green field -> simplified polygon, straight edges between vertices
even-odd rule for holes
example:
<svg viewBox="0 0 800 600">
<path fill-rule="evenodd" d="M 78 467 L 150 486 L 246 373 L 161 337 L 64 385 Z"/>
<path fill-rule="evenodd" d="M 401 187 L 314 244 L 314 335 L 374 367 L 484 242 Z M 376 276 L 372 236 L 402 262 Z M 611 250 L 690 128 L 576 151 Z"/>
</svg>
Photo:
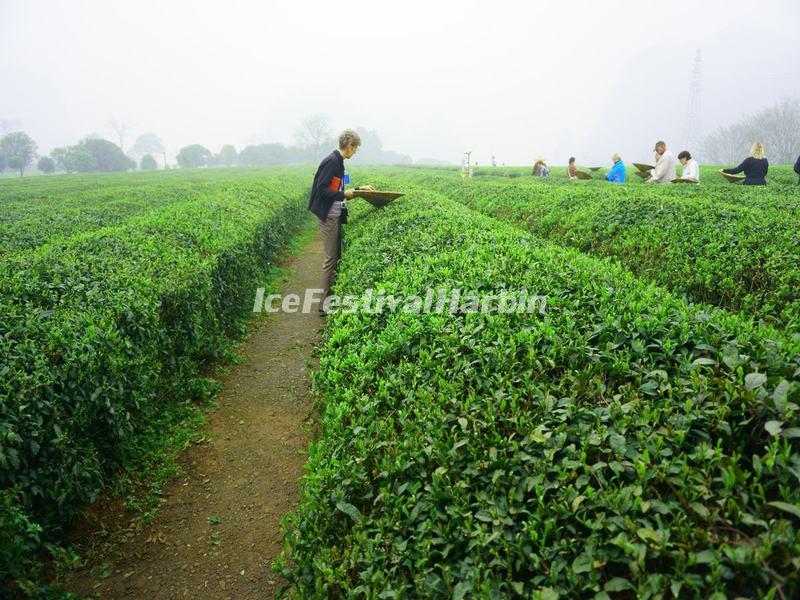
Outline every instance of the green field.
<svg viewBox="0 0 800 600">
<path fill-rule="evenodd" d="M 557 175 L 545 180 L 533 178 L 480 177 L 464 180 L 455 173 L 415 174 L 413 184 L 441 193 L 482 213 L 526 229 L 537 236 L 597 256 L 613 258 L 640 277 L 665 287 L 694 301 L 710 303 L 797 333 L 800 329 L 800 231 L 800 188 L 790 167 L 772 168 L 771 185 L 765 188 L 726 183 L 711 167 L 703 172 L 704 183 L 700 186 L 674 185 L 655 189 L 638 181 L 622 186 L 599 181 L 571 181 Z M 386 185 L 402 188 L 407 177 L 387 174 Z"/>
<path fill-rule="evenodd" d="M 307 176 L 296 171 L 238 171 L 234 174 L 222 171 L 41 178 L 0 182 L 0 358 L 0 484 L 4 490 L 0 513 L 3 536 L 0 551 L 0 575 L 8 576 L 32 549 L 37 551 L 42 524 L 47 538 L 101 493 L 113 473 L 126 465 L 130 444 L 164 413 L 181 402 L 203 399 L 207 385 L 200 367 L 225 354 L 230 340 L 239 334 L 252 306 L 252 287 L 269 276 L 277 254 L 306 220 Z"/>
<path fill-rule="evenodd" d="M 370 289 L 397 295 L 424 295 L 426 288 L 451 288 L 475 295 L 525 289 L 548 298 L 545 314 L 362 312 L 329 315 L 314 380 L 320 426 L 309 452 L 302 502 L 286 522 L 286 549 L 279 563 L 296 597 L 570 598 L 776 597 L 800 595 L 800 219 L 800 189 L 789 167 L 772 167 L 769 187 L 755 189 L 726 183 L 707 168 L 702 186 L 644 186 L 637 179 L 624 186 L 527 176 L 528 169 L 479 169 L 480 176 L 464 180 L 454 168 L 371 168 L 354 171 L 354 182 L 407 193 L 383 210 L 353 200 L 336 293 L 359 295 Z M 223 353 L 252 308 L 253 290 L 269 272 L 276 254 L 305 222 L 309 168 L 200 170 L 100 176 L 59 176 L 0 181 L 0 484 L 4 490 L 0 507 L 0 574 L 6 577 L 63 524 L 101 494 L 130 443 L 166 405 L 202 396 L 201 366 Z"/>
</svg>

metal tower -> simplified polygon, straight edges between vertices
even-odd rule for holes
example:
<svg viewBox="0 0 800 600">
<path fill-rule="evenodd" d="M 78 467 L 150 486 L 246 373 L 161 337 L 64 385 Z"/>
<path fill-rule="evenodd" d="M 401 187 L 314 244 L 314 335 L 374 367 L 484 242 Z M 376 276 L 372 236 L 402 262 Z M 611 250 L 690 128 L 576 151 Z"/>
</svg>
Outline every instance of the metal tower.
<svg viewBox="0 0 800 600">
<path fill-rule="evenodd" d="M 689 92 L 685 126 L 686 131 L 684 148 L 693 153 L 699 152 L 699 146 L 702 142 L 702 108 L 701 103 L 702 81 L 702 51 L 697 49 Z"/>
<path fill-rule="evenodd" d="M 462 167 L 461 172 L 462 176 L 473 177 L 473 167 L 470 160 L 472 151 L 468 151 L 464 152 L 464 156 L 462 159 Z"/>
</svg>

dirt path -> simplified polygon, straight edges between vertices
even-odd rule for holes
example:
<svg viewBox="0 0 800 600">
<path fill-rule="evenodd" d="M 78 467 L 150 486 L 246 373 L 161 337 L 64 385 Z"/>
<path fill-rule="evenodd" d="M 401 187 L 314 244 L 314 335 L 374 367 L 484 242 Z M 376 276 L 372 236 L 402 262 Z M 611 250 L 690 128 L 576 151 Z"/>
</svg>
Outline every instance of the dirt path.
<svg viewBox="0 0 800 600">
<path fill-rule="evenodd" d="M 207 599 L 270 599 L 285 583 L 271 572 L 270 565 L 281 549 L 280 518 L 297 505 L 308 439 L 305 424 L 310 415 L 309 382 L 306 364 L 323 321 L 314 313 L 279 313 L 259 320 L 259 325 L 240 349 L 241 363 L 233 367 L 218 397 L 219 407 L 209 418 L 210 443 L 194 446 L 183 455 L 184 474 L 166 486 L 166 502 L 156 519 L 119 548 L 126 558 L 120 563 L 114 564 L 106 578 L 99 578 L 86 569 L 75 574 L 65 583 L 68 590 L 86 596 L 104 598 L 143 598 L 149 600 L 180 598 Z M 289 260 L 289 275 L 281 293 L 302 293 L 305 289 L 318 287 L 322 254 L 321 242 L 318 237 Z"/>
</svg>

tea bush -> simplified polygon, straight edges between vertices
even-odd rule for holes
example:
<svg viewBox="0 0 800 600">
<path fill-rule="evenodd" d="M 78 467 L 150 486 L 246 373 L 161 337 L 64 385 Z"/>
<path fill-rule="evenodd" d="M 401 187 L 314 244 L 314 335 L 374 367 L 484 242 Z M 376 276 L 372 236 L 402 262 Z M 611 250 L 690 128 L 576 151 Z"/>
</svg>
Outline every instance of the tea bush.
<svg viewBox="0 0 800 600">
<path fill-rule="evenodd" d="M 597 182 L 543 181 L 533 178 L 517 183 L 488 178 L 466 180 L 438 175 L 420 175 L 412 184 L 428 187 L 481 212 L 524 228 L 536 235 L 597 256 L 612 257 L 636 274 L 697 302 L 707 302 L 751 317 L 800 334 L 800 200 L 800 186 L 769 186 L 763 188 L 729 185 L 674 186 L 614 185 Z M 405 184 L 398 175 L 387 177 L 387 185 L 402 188 Z"/>
<path fill-rule="evenodd" d="M 311 446 L 301 507 L 288 523 L 282 565 L 297 597 L 337 598 L 482 597 L 775 597 L 778 585 L 786 598 L 800 594 L 800 417 L 800 344 L 777 331 L 706 305 L 690 304 L 662 288 L 645 284 L 617 265 L 539 240 L 432 193 L 407 187 L 415 193 L 379 211 L 354 202 L 337 294 L 359 294 L 370 288 L 391 294 L 424 296 L 426 287 L 460 289 L 466 294 L 525 289 L 548 297 L 546 314 L 367 312 L 331 315 L 314 380 L 321 421 L 320 438 Z"/>
<path fill-rule="evenodd" d="M 306 218 L 307 180 L 293 175 L 239 179 L 223 172 L 215 175 L 216 184 L 191 196 L 179 185 L 173 201 L 147 206 L 147 187 L 140 187 L 143 212 L 117 224 L 54 237 L 27 251 L 12 252 L 0 258 L 0 489 L 8 490 L 0 507 L 0 524 L 3 531 L 12 523 L 24 524 L 29 533 L 17 537 L 28 540 L 38 526 L 48 538 L 80 508 L 97 498 L 112 471 L 125 465 L 126 445 L 171 403 L 200 395 L 205 387 L 198 370 L 203 363 L 221 355 L 251 310 L 255 287 L 263 282 L 278 251 Z M 0 565 L 0 580 L 14 574 L 15 565 Z M 0 557 L 11 555 L 10 550 L 0 547 Z"/>
</svg>

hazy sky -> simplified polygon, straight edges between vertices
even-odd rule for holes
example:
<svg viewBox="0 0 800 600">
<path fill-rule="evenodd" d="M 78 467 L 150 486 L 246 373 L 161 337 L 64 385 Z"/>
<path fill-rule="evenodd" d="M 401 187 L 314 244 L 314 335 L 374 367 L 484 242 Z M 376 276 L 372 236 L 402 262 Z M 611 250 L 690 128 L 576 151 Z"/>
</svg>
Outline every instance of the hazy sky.
<svg viewBox="0 0 800 600">
<path fill-rule="evenodd" d="M 198 141 L 216 152 L 223 143 L 289 142 L 302 117 L 325 112 L 336 129 L 359 125 L 379 130 L 386 149 L 456 162 L 467 149 L 484 165 L 494 153 L 500 163 L 527 164 L 540 154 L 555 164 L 565 164 L 564 153 L 598 161 L 618 150 L 649 158 L 654 137 L 682 140 L 693 57 L 699 47 L 704 53 L 703 129 L 707 130 L 788 95 L 800 96 L 800 0 L 671 2 L 625 1 L 440 2 L 409 0 L 402 2 L 150 1 L 0 0 L 0 120 L 14 120 L 38 141 L 41 154 L 94 132 L 114 140 L 107 122 L 113 116 L 136 124 L 127 146 L 139 132 L 155 131 L 171 151 Z"/>
</svg>

